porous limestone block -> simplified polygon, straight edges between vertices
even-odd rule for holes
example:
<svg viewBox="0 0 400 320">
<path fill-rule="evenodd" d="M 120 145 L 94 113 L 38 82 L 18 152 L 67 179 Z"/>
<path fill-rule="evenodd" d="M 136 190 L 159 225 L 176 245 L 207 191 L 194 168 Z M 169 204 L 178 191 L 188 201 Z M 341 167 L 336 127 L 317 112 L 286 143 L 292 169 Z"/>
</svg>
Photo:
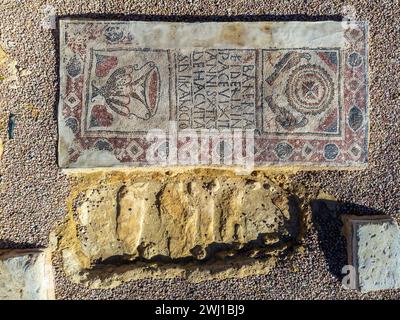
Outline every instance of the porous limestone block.
<svg viewBox="0 0 400 320">
<path fill-rule="evenodd" d="M 363 292 L 400 288 L 400 231 L 396 222 L 390 217 L 385 215 L 381 216 L 351 216 L 343 216 L 343 220 L 345 227 L 345 235 L 347 239 L 348 249 L 348 260 L 349 264 L 355 267 L 356 277 L 355 285 L 357 289 Z"/>
<path fill-rule="evenodd" d="M 194 281 L 226 278 L 269 273 L 275 262 L 275 257 L 294 248 L 303 233 L 304 210 L 299 199 L 286 190 L 286 177 L 268 177 L 261 173 L 245 176 L 238 176 L 231 172 L 215 170 L 168 173 L 150 171 L 104 170 L 72 175 L 72 192 L 68 202 L 69 213 L 64 225 L 57 234 L 58 248 L 62 253 L 65 271 L 75 282 L 84 283 L 94 288 L 113 286 L 120 282 L 134 279 L 179 277 Z"/>
<path fill-rule="evenodd" d="M 50 252 L 47 250 L 0 250 L 0 300 L 41 300 L 54 299 L 54 293 L 53 276 Z"/>
</svg>

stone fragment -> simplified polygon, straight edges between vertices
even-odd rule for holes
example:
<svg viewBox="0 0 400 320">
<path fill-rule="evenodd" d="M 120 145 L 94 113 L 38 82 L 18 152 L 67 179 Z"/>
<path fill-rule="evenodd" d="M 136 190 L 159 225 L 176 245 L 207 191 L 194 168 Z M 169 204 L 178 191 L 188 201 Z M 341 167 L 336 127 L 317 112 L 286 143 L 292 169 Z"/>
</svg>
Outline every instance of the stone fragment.
<svg viewBox="0 0 400 320">
<path fill-rule="evenodd" d="M 188 23 L 123 21 L 93 21 L 61 19 L 60 24 L 60 97 L 58 111 L 59 139 L 59 166 L 67 168 L 126 166 L 177 166 L 181 165 L 250 166 L 356 167 L 366 165 L 368 148 L 368 132 L 367 25 L 363 22 L 351 23 L 327 21 L 323 22 L 244 22 Z"/>
<path fill-rule="evenodd" d="M 285 181 L 270 179 L 262 174 L 247 176 L 238 176 L 232 173 L 211 170 L 198 174 L 194 173 L 165 174 L 154 172 L 105 171 L 73 175 L 73 191 L 68 205 L 70 213 L 65 225 L 55 238 L 59 239 L 58 247 L 62 255 L 66 272 L 77 282 L 83 282 L 93 287 L 107 287 L 129 279 L 182 277 L 194 281 L 214 278 L 237 277 L 254 274 L 268 273 L 274 262 L 274 257 L 292 247 L 302 234 L 303 213 L 298 199 L 279 185 Z"/>
<path fill-rule="evenodd" d="M 18 88 L 20 85 L 20 77 L 25 75 L 21 74 L 22 70 L 19 71 L 17 61 L 10 57 L 0 46 L 0 84 L 6 84 L 9 88 L 14 89 Z"/>
<path fill-rule="evenodd" d="M 348 264 L 354 266 L 356 275 L 355 284 L 356 288 L 362 292 L 400 288 L 400 230 L 396 222 L 390 217 L 385 215 L 379 216 L 361 216 L 347 215 L 342 218 L 344 225 L 344 232 L 347 240 Z"/>
<path fill-rule="evenodd" d="M 31 118 L 35 121 L 37 121 L 40 113 L 39 109 L 35 106 L 31 104 L 27 104 L 26 106 L 25 104 L 25 109 L 27 110 L 30 115 Z"/>
<path fill-rule="evenodd" d="M 0 250 L 0 300 L 41 300 L 54 299 L 53 273 L 52 269 L 50 252 L 47 250 Z"/>
</svg>

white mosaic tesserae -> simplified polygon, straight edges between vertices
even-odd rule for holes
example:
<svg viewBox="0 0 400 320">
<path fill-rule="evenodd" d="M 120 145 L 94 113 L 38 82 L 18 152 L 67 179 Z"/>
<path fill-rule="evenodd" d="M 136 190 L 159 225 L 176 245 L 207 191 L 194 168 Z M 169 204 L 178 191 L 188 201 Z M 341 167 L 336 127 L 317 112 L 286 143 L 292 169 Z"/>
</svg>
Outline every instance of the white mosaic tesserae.
<svg viewBox="0 0 400 320">
<path fill-rule="evenodd" d="M 58 111 L 59 131 L 59 166 L 68 168 L 78 167 L 209 165 L 226 166 L 250 164 L 257 167 L 280 166 L 325 167 L 358 167 L 367 164 L 368 148 L 368 96 L 367 27 L 365 23 L 323 22 L 223 22 L 187 23 L 121 21 L 60 20 L 60 98 Z"/>
</svg>

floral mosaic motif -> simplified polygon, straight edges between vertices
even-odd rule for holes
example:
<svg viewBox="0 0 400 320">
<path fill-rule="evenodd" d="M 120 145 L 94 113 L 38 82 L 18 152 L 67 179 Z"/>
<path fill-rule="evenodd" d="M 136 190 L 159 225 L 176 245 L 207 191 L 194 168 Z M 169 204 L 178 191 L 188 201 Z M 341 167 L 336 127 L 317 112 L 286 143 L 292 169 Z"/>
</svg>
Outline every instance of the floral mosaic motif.
<svg viewBox="0 0 400 320">
<path fill-rule="evenodd" d="M 94 79 L 91 84 L 92 88 L 92 100 L 99 96 L 104 98 L 107 106 L 112 109 L 116 113 L 129 118 L 136 117 L 143 120 L 147 120 L 156 114 L 158 102 L 158 94 L 160 86 L 160 78 L 158 69 L 154 62 L 148 62 L 140 67 L 136 65 L 130 66 L 124 66 L 117 69 L 111 74 L 105 84 L 101 87 L 97 85 Z M 107 61 L 107 65 L 113 65 L 113 61 L 117 60 L 112 57 L 108 57 Z"/>
</svg>

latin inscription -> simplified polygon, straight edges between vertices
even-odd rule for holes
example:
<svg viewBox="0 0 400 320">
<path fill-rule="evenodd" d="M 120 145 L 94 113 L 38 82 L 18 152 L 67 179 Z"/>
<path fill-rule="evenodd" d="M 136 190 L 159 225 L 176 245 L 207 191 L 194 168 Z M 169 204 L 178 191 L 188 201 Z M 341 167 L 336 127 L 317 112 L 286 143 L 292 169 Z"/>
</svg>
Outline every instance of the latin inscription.
<svg viewBox="0 0 400 320">
<path fill-rule="evenodd" d="M 237 128 L 246 129 L 255 128 L 256 70 L 256 50 L 231 50 L 211 49 L 209 50 L 199 50 L 187 51 L 181 50 L 175 53 L 176 87 L 177 118 L 179 129 L 233 129 Z"/>
</svg>

